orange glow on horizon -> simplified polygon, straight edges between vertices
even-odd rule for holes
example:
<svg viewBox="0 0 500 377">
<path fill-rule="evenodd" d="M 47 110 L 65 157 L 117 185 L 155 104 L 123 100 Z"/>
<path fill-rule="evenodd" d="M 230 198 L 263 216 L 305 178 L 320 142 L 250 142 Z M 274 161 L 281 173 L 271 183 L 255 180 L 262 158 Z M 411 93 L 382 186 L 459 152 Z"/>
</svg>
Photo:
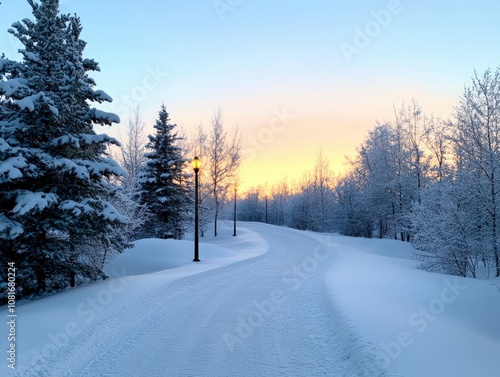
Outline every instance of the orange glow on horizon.
<svg viewBox="0 0 500 377">
<path fill-rule="evenodd" d="M 306 173 L 313 171 L 320 149 L 328 161 L 332 172 L 335 177 L 347 171 L 346 156 L 353 156 L 358 146 L 363 142 L 370 124 L 366 127 L 355 126 L 347 127 L 331 125 L 340 122 L 326 121 L 312 118 L 306 121 L 300 120 L 290 124 L 282 133 L 276 133 L 267 139 L 259 138 L 259 132 L 264 136 L 266 129 L 254 132 L 254 140 L 244 135 L 242 150 L 243 159 L 239 175 L 240 189 L 241 193 L 260 186 L 269 190 L 275 185 L 286 179 L 291 190 L 295 184 L 300 183 Z M 312 123 L 316 125 L 315 130 L 307 125 Z M 321 139 L 321 144 L 318 144 L 318 139 Z M 351 128 L 351 132 L 346 131 Z"/>
</svg>

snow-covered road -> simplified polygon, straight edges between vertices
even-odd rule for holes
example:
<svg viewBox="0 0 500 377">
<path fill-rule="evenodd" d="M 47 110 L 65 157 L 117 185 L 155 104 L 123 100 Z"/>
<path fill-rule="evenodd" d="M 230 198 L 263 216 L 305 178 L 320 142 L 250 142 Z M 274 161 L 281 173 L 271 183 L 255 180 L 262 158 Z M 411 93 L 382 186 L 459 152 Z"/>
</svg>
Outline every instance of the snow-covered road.
<svg viewBox="0 0 500 377">
<path fill-rule="evenodd" d="M 271 233 L 268 225 L 248 224 L 248 228 L 258 233 L 265 228 L 265 239 L 270 245 L 269 251 L 261 256 L 209 271 L 169 282 L 152 291 L 146 291 L 135 299 L 101 319 L 83 332 L 56 365 L 52 365 L 51 374 L 63 376 L 232 376 L 389 376 L 387 371 L 377 371 L 371 355 L 364 355 L 335 313 L 325 287 L 324 276 L 326 270 L 335 262 L 335 247 L 328 244 L 327 238 L 289 229 L 276 227 Z"/>
</svg>

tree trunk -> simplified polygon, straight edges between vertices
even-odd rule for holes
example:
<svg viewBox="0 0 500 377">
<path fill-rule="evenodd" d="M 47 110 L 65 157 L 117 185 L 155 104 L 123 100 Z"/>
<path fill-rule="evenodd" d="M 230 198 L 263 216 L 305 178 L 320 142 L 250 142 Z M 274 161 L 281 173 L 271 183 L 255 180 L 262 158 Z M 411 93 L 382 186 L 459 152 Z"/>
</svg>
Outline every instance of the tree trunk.
<svg viewBox="0 0 500 377">
<path fill-rule="evenodd" d="M 493 253 L 495 260 L 496 273 L 496 277 L 500 277 L 500 257 L 498 248 L 497 237 L 497 220 L 496 201 L 495 184 L 495 180 L 494 182 L 495 176 L 493 172 L 491 175 L 491 184 L 492 206 L 492 239 Z"/>
<path fill-rule="evenodd" d="M 216 238 L 218 234 L 217 229 L 218 213 L 218 205 L 216 205 L 215 213 L 214 218 L 214 235 Z"/>
</svg>

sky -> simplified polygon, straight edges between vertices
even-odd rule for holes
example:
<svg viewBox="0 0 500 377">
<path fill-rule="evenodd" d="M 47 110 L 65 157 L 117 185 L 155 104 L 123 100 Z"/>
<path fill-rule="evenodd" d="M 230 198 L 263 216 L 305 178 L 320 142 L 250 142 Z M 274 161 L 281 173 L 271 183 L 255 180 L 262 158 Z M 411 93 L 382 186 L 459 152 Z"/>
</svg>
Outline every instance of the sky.
<svg viewBox="0 0 500 377">
<path fill-rule="evenodd" d="M 312 167 L 320 148 L 328 158 L 333 171 L 340 173 L 346 169 L 346 156 L 352 156 L 376 123 L 392 120 L 394 108 L 416 99 L 425 113 L 446 119 L 450 117 L 475 69 L 481 73 L 489 67 L 495 69 L 500 63 L 500 29 L 497 18 L 500 11 L 500 4 L 492 0 L 464 1 L 398 0 L 335 1 L 263 0 L 144 0 L 137 2 L 110 0 L 60 0 L 60 11 L 79 15 L 84 29 L 81 36 L 88 44 L 84 56 L 99 61 L 101 70 L 92 74 L 98 86 L 115 100 L 100 109 L 116 112 L 122 119 L 121 124 L 101 131 L 125 140 L 127 122 L 138 104 L 149 134 L 163 101 L 172 121 L 182 127 L 189 137 L 200 123 L 208 131 L 213 113 L 218 109 L 223 110 L 225 127 L 230 133 L 236 126 L 241 130 L 243 162 L 240 174 L 240 187 L 247 189 L 255 185 L 273 184 L 285 177 L 298 181 Z M 23 0 L 2 0 L 0 7 L 0 50 L 10 59 L 18 58 L 17 49 L 22 46 L 6 31 L 13 22 L 33 17 L 28 3 Z"/>
</svg>

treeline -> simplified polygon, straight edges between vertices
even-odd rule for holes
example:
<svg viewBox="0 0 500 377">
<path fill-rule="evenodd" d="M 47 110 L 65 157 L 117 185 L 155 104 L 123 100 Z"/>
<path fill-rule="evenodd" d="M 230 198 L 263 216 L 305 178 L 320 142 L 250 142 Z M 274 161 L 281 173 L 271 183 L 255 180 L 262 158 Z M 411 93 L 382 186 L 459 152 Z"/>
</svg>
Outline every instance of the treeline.
<svg viewBox="0 0 500 377">
<path fill-rule="evenodd" d="M 500 67 L 494 71 L 488 70 L 481 75 L 475 72 L 470 86 L 466 88 L 456 107 L 453 119 L 439 119 L 424 113 L 416 101 L 394 110 L 394 119 L 377 125 L 370 131 L 353 158 L 349 159 L 347 172 L 341 176 L 334 176 L 323 153 L 319 153 L 315 166 L 300 182 L 289 183 L 286 179 L 270 188 L 261 187 L 250 190 L 240 202 L 239 220 L 262 221 L 306 230 L 339 232 L 348 236 L 388 238 L 413 242 L 416 256 L 424 269 L 477 278 L 500 276 L 499 225 L 500 177 Z"/>
</svg>

